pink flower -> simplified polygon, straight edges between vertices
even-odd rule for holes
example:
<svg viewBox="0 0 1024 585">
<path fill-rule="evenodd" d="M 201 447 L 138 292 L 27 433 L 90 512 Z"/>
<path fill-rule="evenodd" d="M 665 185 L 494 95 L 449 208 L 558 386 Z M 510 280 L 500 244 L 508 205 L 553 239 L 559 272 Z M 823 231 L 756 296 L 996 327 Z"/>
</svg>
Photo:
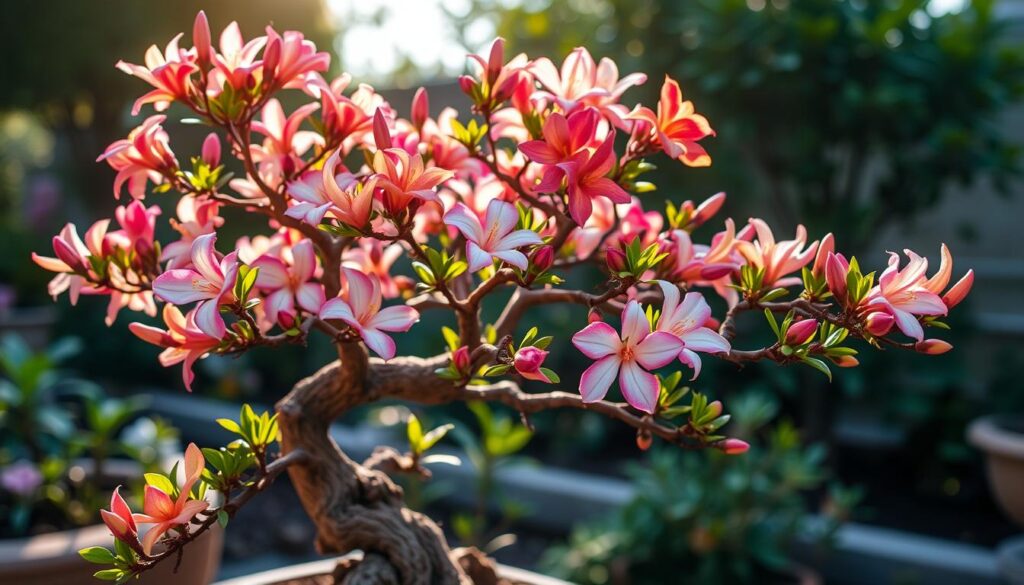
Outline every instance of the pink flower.
<svg viewBox="0 0 1024 585">
<path fill-rule="evenodd" d="M 374 154 L 372 165 L 379 179 L 377 187 L 382 188 L 384 208 L 393 215 L 406 212 L 414 199 L 425 201 L 439 201 L 435 188 L 455 174 L 451 171 L 437 167 L 425 168 L 421 154 L 411 155 L 403 149 L 389 148 L 384 150 L 379 150 Z"/>
<path fill-rule="evenodd" d="M 576 112 L 567 117 L 561 113 L 553 112 L 547 117 L 542 128 L 543 140 L 533 140 L 522 143 L 517 148 L 532 161 L 544 165 L 542 184 L 555 186 L 550 190 L 556 190 L 565 172 L 556 165 L 571 160 L 573 156 L 595 143 L 595 135 L 599 118 L 598 112 L 590 107 Z"/>
<path fill-rule="evenodd" d="M 259 269 L 255 285 L 264 292 L 269 293 L 265 299 L 264 308 L 267 319 L 276 324 L 280 313 L 294 318 L 296 300 L 301 309 L 312 314 L 316 314 L 325 300 L 322 286 L 311 281 L 316 271 L 317 262 L 313 244 L 309 239 L 303 239 L 290 248 L 291 262 L 287 263 L 280 258 L 270 255 L 263 255 L 252 263 L 252 267 Z"/>
<path fill-rule="evenodd" d="M 136 199 L 144 199 L 147 180 L 158 186 L 166 180 L 166 175 L 172 175 L 178 170 L 178 163 L 168 144 L 168 137 L 161 124 L 167 117 L 160 115 L 148 117 L 144 123 L 130 132 L 127 139 L 115 140 L 96 161 L 105 160 L 118 173 L 114 181 L 113 191 L 115 198 L 119 197 L 123 185 L 127 182 L 129 194 Z"/>
<path fill-rule="evenodd" d="M 32 258 L 35 263 L 46 270 L 58 273 L 48 285 L 48 293 L 55 298 L 64 291 L 68 291 L 72 305 L 76 304 L 81 292 L 91 286 L 86 276 L 99 276 L 91 273 L 89 257 L 94 256 L 101 257 L 103 253 L 103 245 L 109 220 L 103 220 L 94 224 L 86 233 L 86 243 L 79 237 L 75 224 L 68 223 L 52 241 L 55 257 L 47 257 L 32 253 Z"/>
<path fill-rule="evenodd" d="M 213 61 L 216 69 L 210 79 L 211 88 L 218 92 L 226 81 L 236 90 L 245 88 L 248 80 L 254 71 L 263 65 L 255 59 L 266 43 L 267 37 L 258 37 L 246 43 L 242 36 L 237 22 L 232 21 L 222 32 L 219 40 L 220 52 L 213 55 Z"/>
<path fill-rule="evenodd" d="M 484 98 L 478 105 L 494 106 L 509 99 L 519 85 L 530 79 L 523 69 L 529 64 L 525 54 L 519 54 L 507 63 L 504 60 L 504 39 L 499 37 L 495 39 L 491 46 L 486 60 L 480 55 L 469 55 L 470 63 L 478 69 L 473 76 L 465 75 L 459 78 L 460 88 L 477 102 L 477 97 Z"/>
<path fill-rule="evenodd" d="M 144 104 L 153 103 L 157 111 L 166 110 L 174 100 L 187 100 L 194 91 L 190 78 L 197 69 L 194 52 L 180 49 L 177 43 L 183 34 L 179 34 L 170 41 L 163 53 L 154 44 L 145 52 L 145 66 L 118 61 L 116 67 L 128 74 L 140 78 L 155 88 L 136 100 L 133 106 L 132 115 L 137 115 Z"/>
<path fill-rule="evenodd" d="M 615 203 L 625 204 L 630 202 L 630 196 L 614 181 L 607 176 L 615 164 L 614 143 L 614 132 L 610 132 L 608 136 L 592 154 L 588 151 L 578 153 L 569 161 L 557 165 L 564 171 L 567 181 L 568 204 L 570 216 L 579 225 L 584 225 L 593 211 L 593 199 L 604 196 Z M 543 192 L 552 192 L 546 186 L 542 184 L 536 188 Z"/>
<path fill-rule="evenodd" d="M 376 178 L 372 177 L 362 184 L 341 165 L 341 151 L 336 151 L 325 161 L 322 171 L 311 171 L 304 174 L 302 178 L 289 184 L 288 193 L 296 202 L 286 211 L 286 215 L 314 225 L 321 223 L 328 212 L 342 223 L 358 229 L 364 228 L 369 221 L 374 201 L 373 196 L 378 182 Z"/>
<path fill-rule="evenodd" d="M 528 68 L 544 89 L 536 91 L 533 97 L 555 101 L 565 112 L 573 112 L 582 105 L 588 105 L 599 108 L 612 120 L 619 124 L 626 116 L 629 109 L 617 103 L 624 92 L 631 87 L 643 84 L 648 77 L 642 73 L 633 73 L 620 79 L 617 65 L 611 60 L 603 57 L 597 65 L 587 48 L 577 47 L 564 60 L 560 72 L 549 58 L 540 58 L 532 62 Z"/>
<path fill-rule="evenodd" d="M 148 555 L 152 553 L 153 547 L 168 530 L 188 523 L 200 512 L 206 509 L 209 504 L 204 501 L 191 499 L 190 493 L 193 486 L 199 479 L 205 466 L 205 460 L 200 449 L 192 442 L 186 450 L 184 461 L 185 480 L 180 489 L 178 499 L 173 499 L 165 492 L 151 485 L 146 486 L 144 496 L 143 514 L 134 514 L 134 520 L 139 523 L 155 524 L 144 536 L 142 540 L 143 551 Z"/>
<path fill-rule="evenodd" d="M 652 414 L 657 404 L 660 388 L 657 378 L 646 370 L 665 366 L 678 356 L 684 344 L 677 336 L 661 331 L 651 333 L 649 324 L 640 304 L 631 299 L 623 310 L 621 335 L 604 322 L 592 323 L 574 335 L 572 339 L 574 345 L 588 357 L 597 361 L 583 373 L 580 383 L 580 392 L 585 402 L 595 402 L 603 399 L 618 373 L 620 388 L 628 403 L 638 410 Z"/>
<path fill-rule="evenodd" d="M 178 202 L 176 211 L 177 219 L 170 219 L 171 227 L 181 234 L 181 239 L 166 245 L 162 248 L 161 260 L 168 263 L 167 269 L 184 268 L 191 262 L 190 253 L 192 242 L 200 235 L 212 233 L 224 223 L 224 218 L 219 216 L 220 203 L 213 199 L 204 197 L 182 197 Z"/>
<path fill-rule="evenodd" d="M 513 360 L 514 367 L 518 373 L 527 379 L 548 383 L 552 383 L 551 379 L 540 369 L 549 353 L 549 352 L 533 346 L 529 346 L 519 349 L 516 353 Z"/>
<path fill-rule="evenodd" d="M 393 244 L 386 246 L 381 241 L 374 238 L 360 238 L 357 243 L 359 245 L 347 249 L 343 255 L 343 264 L 366 274 L 376 276 L 380 282 L 383 299 L 396 298 L 400 293 L 398 285 L 390 274 L 392 265 L 404 254 L 404 248 L 399 244 Z"/>
<path fill-rule="evenodd" d="M 210 336 L 219 339 L 223 338 L 226 332 L 226 327 L 219 310 L 220 305 L 233 301 L 233 290 L 238 271 L 237 252 L 233 252 L 220 259 L 214 247 L 217 234 L 205 234 L 194 239 L 191 249 L 192 268 L 176 269 L 170 270 L 160 275 L 153 283 L 153 290 L 157 296 L 166 302 L 181 305 L 199 301 L 195 308 L 195 321 L 201 331 Z"/>
<path fill-rule="evenodd" d="M 676 81 L 667 76 L 662 87 L 657 115 L 647 107 L 639 107 L 630 113 L 628 117 L 641 122 L 635 129 L 635 133 L 648 133 L 659 142 L 663 151 L 672 158 L 679 160 L 688 166 L 695 167 L 711 166 L 711 158 L 698 141 L 715 134 L 705 117 L 696 113 L 691 101 L 683 101 L 681 89 Z"/>
<path fill-rule="evenodd" d="M 278 99 L 269 99 L 262 109 L 260 120 L 252 123 L 252 130 L 265 136 L 262 146 L 251 146 L 253 157 L 261 165 L 260 174 L 276 176 L 293 174 L 302 162 L 299 157 L 315 144 L 323 144 L 323 138 L 315 132 L 298 130 L 302 123 L 312 112 L 319 108 L 318 104 L 312 103 L 302 106 L 286 117 Z"/>
<path fill-rule="evenodd" d="M 883 307 L 894 316 L 898 328 L 906 335 L 922 342 L 924 333 L 917 316 L 924 315 L 947 315 L 948 308 L 938 295 L 926 288 L 927 260 L 909 250 L 904 250 L 909 258 L 908 265 L 901 270 L 899 266 L 900 259 L 897 253 L 891 253 L 887 269 L 880 275 L 878 283 L 867 295 L 867 304 Z"/>
<path fill-rule="evenodd" d="M 729 438 L 722 442 L 720 448 L 722 452 L 728 455 L 737 455 L 745 453 L 749 450 L 750 446 L 748 443 L 742 440 L 734 438 Z"/>
<path fill-rule="evenodd" d="M 702 363 L 696 352 L 715 353 L 725 353 L 731 350 L 731 344 L 714 330 L 706 326 L 711 317 L 711 308 L 700 293 L 693 292 L 687 293 L 680 304 L 680 292 L 677 286 L 665 281 L 657 281 L 664 295 L 664 299 L 656 330 L 672 334 L 682 342 L 679 358 L 681 362 L 694 369 L 693 380 L 700 374 Z"/>
<path fill-rule="evenodd" d="M 544 242 L 537 233 L 527 229 L 515 230 L 519 217 L 515 205 L 496 199 L 488 203 L 483 226 L 475 213 L 462 203 L 456 203 L 444 216 L 445 222 L 457 228 L 467 240 L 466 255 L 470 271 L 475 272 L 491 265 L 494 257 L 522 270 L 526 270 L 528 265 L 527 257 L 517 249 L 524 246 L 540 244 Z"/>
<path fill-rule="evenodd" d="M 163 318 L 168 329 L 164 330 L 139 323 L 131 323 L 128 328 L 142 340 L 166 349 L 159 356 L 160 364 L 166 367 L 183 362 L 183 380 L 186 387 L 190 392 L 194 376 L 192 369 L 193 364 L 222 343 L 219 337 L 211 337 L 197 327 L 195 321 L 195 309 L 185 317 L 178 308 L 168 303 L 163 309 Z"/>
<path fill-rule="evenodd" d="M 382 296 L 379 281 L 375 278 L 368 276 L 350 268 L 342 267 L 348 289 L 342 297 L 330 299 L 320 308 L 319 315 L 321 319 L 340 319 L 357 332 L 367 346 L 384 359 L 390 359 L 395 356 L 396 349 L 395 342 L 383 332 L 406 332 L 420 319 L 417 311 L 405 305 L 393 306 L 381 309 Z"/>
<path fill-rule="evenodd" d="M 762 219 L 751 218 L 750 223 L 757 232 L 756 242 L 736 241 L 736 249 L 753 267 L 765 269 L 762 284 L 764 289 L 789 286 L 802 283 L 799 277 L 786 278 L 786 276 L 798 271 L 814 259 L 817 246 L 817 240 L 806 246 L 807 235 L 806 230 L 802 225 L 797 226 L 796 238 L 792 240 L 776 242 L 771 229 Z"/>
<path fill-rule="evenodd" d="M 133 540 L 137 539 L 137 527 L 131 511 L 125 500 L 119 495 L 120 485 L 112 493 L 110 504 L 110 510 L 100 510 L 101 519 L 116 539 L 124 541 Z"/>
<path fill-rule="evenodd" d="M 282 37 L 273 28 L 268 26 L 266 30 L 267 36 L 267 48 L 264 54 L 264 66 L 263 75 L 265 80 L 271 80 L 278 86 L 288 88 L 301 88 L 304 84 L 304 77 L 308 72 L 325 72 L 330 66 L 330 54 L 326 52 L 318 52 L 314 42 L 305 39 L 302 33 L 295 31 L 285 31 Z"/>
</svg>

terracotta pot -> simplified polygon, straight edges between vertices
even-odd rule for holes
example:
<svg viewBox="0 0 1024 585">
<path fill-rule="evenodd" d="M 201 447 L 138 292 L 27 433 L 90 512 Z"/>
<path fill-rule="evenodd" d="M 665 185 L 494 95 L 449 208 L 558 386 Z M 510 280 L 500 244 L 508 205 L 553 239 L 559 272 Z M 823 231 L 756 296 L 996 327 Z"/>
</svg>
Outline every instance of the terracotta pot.
<svg viewBox="0 0 1024 585">
<path fill-rule="evenodd" d="M 330 576 L 339 559 L 335 558 L 301 564 L 263 572 L 219 582 L 215 585 L 329 585 L 333 582 Z M 500 566 L 499 575 L 515 585 L 573 585 L 567 582 L 512 567 Z"/>
<path fill-rule="evenodd" d="M 987 454 L 987 471 L 991 489 L 1004 512 L 1019 525 L 1024 526 L 1024 417 L 1017 417 L 1001 415 L 993 415 L 978 419 L 972 422 L 967 431 L 968 442 Z"/>
<path fill-rule="evenodd" d="M 0 585 L 95 585 L 100 582 L 92 576 L 96 571 L 108 567 L 85 562 L 78 553 L 80 549 L 96 546 L 112 547 L 112 538 L 106 525 L 98 524 L 77 529 L 45 534 L 19 539 L 0 540 Z M 223 531 L 218 525 L 214 527 L 186 548 L 176 574 L 175 560 L 169 559 L 146 573 L 142 579 L 146 584 L 205 585 L 213 581 L 219 568 L 223 542 Z M 109 461 L 106 474 L 117 483 L 125 483 L 140 476 L 141 470 L 134 463 L 123 461 Z M 91 462 L 83 461 L 79 464 L 91 472 Z"/>
</svg>

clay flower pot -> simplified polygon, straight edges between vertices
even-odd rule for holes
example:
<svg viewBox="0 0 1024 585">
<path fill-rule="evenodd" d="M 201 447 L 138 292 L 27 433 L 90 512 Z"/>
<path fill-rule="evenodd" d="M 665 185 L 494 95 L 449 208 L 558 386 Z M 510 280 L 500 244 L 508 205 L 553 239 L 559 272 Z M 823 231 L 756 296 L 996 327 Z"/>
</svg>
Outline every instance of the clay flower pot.
<svg viewBox="0 0 1024 585">
<path fill-rule="evenodd" d="M 214 585 L 321 585 L 333 582 L 331 575 L 340 558 L 335 558 L 290 566 L 236 578 L 220 582 Z M 571 585 L 570 583 L 512 567 L 499 566 L 499 575 L 510 585 Z"/>
<path fill-rule="evenodd" d="M 0 584 L 23 585 L 95 585 L 102 582 L 92 577 L 95 572 L 106 567 L 86 562 L 78 553 L 80 549 L 96 546 L 112 547 L 113 540 L 107 527 L 103 523 L 86 527 L 16 539 L 0 540 Z M 146 584 L 203 585 L 213 582 L 219 567 L 223 543 L 223 530 L 216 526 L 189 545 L 175 574 L 175 559 L 169 559 L 146 573 L 143 579 Z M 109 461 L 106 475 L 117 483 L 125 484 L 141 475 L 141 470 L 135 463 L 122 461 Z M 88 473 L 91 469 L 91 462 L 86 461 L 81 463 Z"/>
<path fill-rule="evenodd" d="M 968 442 L 987 454 L 987 470 L 991 489 L 1004 512 L 1019 525 L 1024 526 L 1024 417 L 1017 417 L 1001 415 L 993 415 L 980 418 L 972 422 L 967 431 Z"/>
</svg>

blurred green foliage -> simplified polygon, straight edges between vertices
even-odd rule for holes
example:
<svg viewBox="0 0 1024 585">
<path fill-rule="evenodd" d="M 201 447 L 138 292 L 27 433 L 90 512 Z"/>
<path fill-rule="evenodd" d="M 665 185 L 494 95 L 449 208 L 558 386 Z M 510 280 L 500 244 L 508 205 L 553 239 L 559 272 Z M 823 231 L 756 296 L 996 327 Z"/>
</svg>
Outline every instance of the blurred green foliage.
<svg viewBox="0 0 1024 585">
<path fill-rule="evenodd" d="M 719 133 L 709 147 L 716 165 L 695 183 L 768 202 L 780 222 L 803 222 L 814 231 L 835 231 L 844 250 L 859 252 L 884 223 L 905 219 L 936 203 L 950 183 L 968 184 L 984 175 L 1002 193 L 1023 170 L 1019 137 L 1008 137 L 999 124 L 999 114 L 1024 96 L 1024 50 L 1019 33 L 1021 25 L 995 16 L 995 0 L 975 0 L 956 13 L 930 14 L 928 0 L 629 0 L 545 0 L 513 3 L 479 0 L 465 22 L 481 17 L 493 19 L 513 50 L 534 55 L 563 56 L 576 46 L 586 46 L 594 55 L 614 58 L 623 73 L 642 70 L 650 75 L 646 99 L 653 97 L 664 73 L 674 76 Z M 660 189 L 674 197 L 669 181 L 660 181 Z"/>
<path fill-rule="evenodd" d="M 650 456 L 649 466 L 636 466 L 629 472 L 637 492 L 632 501 L 605 521 L 577 529 L 567 546 L 550 550 L 545 562 L 550 571 L 575 583 L 599 585 L 612 584 L 650 585 L 677 582 L 680 575 L 687 575 L 686 583 L 751 583 L 774 582 L 768 577 L 794 569 L 789 550 L 795 539 L 823 544 L 846 517 L 860 496 L 858 490 L 831 486 L 819 520 L 808 519 L 807 491 L 821 488 L 827 479 L 822 464 L 825 453 L 821 445 L 802 448 L 795 428 L 785 421 L 768 430 L 765 426 L 777 413 L 777 404 L 765 395 L 750 393 L 729 403 L 739 435 L 753 440 L 750 452 L 737 458 L 716 453 L 684 453 L 672 448 L 658 450 Z"/>
</svg>

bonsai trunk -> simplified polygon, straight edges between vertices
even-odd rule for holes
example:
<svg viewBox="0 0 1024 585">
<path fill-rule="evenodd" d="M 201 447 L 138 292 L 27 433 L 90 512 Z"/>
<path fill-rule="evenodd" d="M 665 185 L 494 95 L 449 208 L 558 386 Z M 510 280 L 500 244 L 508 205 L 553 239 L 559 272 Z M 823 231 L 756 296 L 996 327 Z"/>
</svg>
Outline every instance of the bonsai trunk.
<svg viewBox="0 0 1024 585">
<path fill-rule="evenodd" d="M 339 343 L 339 359 L 299 383 L 277 405 L 282 436 L 282 454 L 298 449 L 308 454 L 303 463 L 290 466 L 288 470 L 305 510 L 317 527 L 317 549 L 322 553 L 343 553 L 361 549 L 364 554 L 362 562 L 340 564 L 334 576 L 338 584 L 466 585 L 498 583 L 491 563 L 475 550 L 451 550 L 440 528 L 431 519 L 404 506 L 401 489 L 386 474 L 352 461 L 328 435 L 331 422 L 351 408 L 389 397 L 431 404 L 449 402 L 458 397 L 457 389 L 434 374 L 434 369 L 443 365 L 444 355 L 433 359 L 397 358 L 386 363 L 369 359 L 364 348 L 358 343 Z"/>
</svg>

